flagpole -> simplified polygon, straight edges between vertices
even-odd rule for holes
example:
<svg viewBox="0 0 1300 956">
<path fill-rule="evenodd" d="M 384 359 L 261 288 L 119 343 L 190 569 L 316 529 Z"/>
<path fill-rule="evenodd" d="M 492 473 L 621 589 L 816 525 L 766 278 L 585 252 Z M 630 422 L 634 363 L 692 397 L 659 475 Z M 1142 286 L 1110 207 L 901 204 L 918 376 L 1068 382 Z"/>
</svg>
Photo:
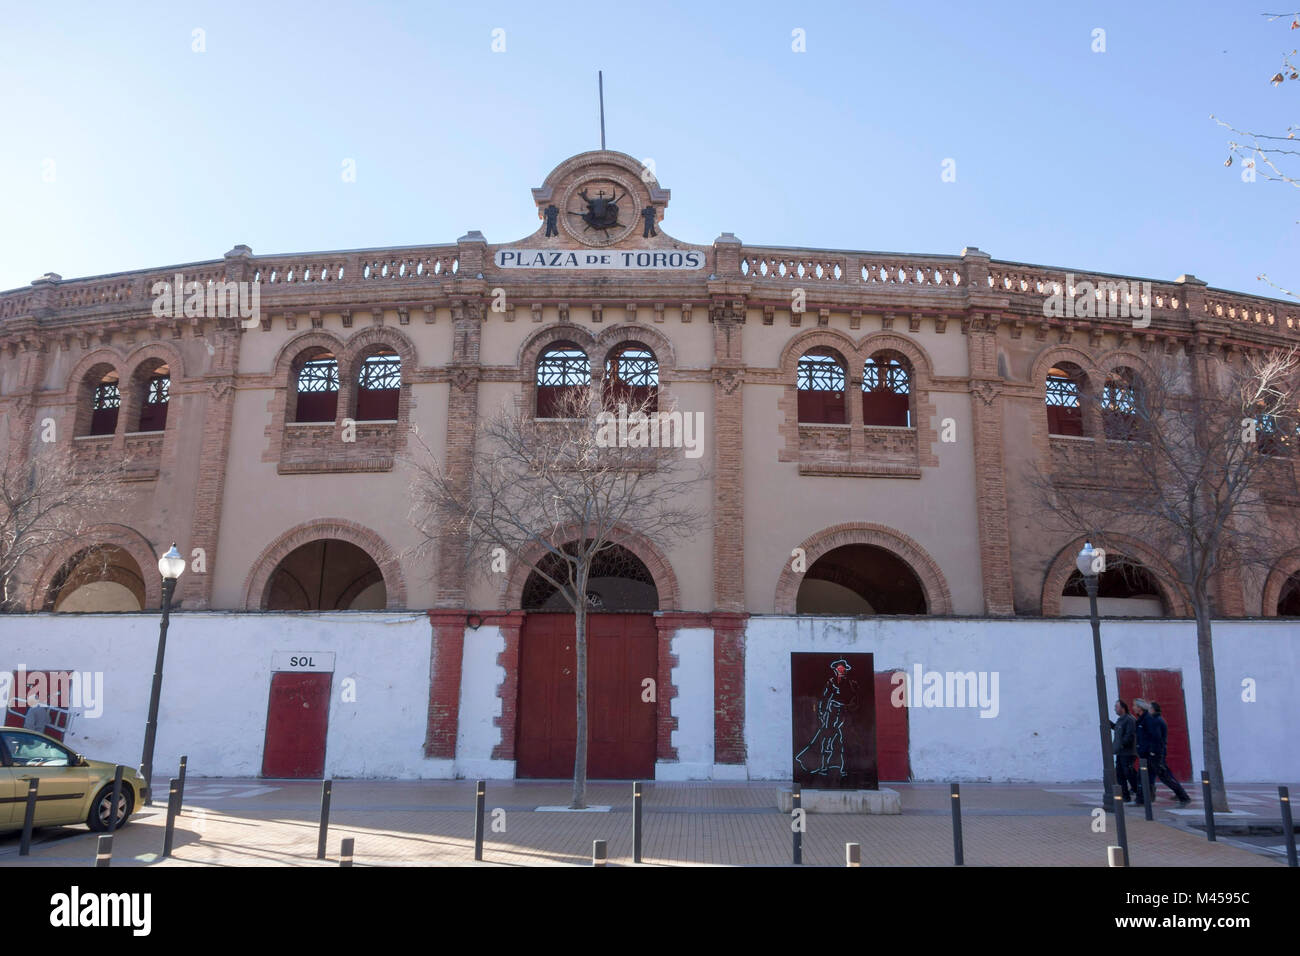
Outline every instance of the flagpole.
<svg viewBox="0 0 1300 956">
<path fill-rule="evenodd" d="M 603 71 L 598 71 L 599 98 L 600 108 L 600 123 L 601 145 L 601 150 L 605 151 L 605 127 L 603 97 Z"/>
</svg>

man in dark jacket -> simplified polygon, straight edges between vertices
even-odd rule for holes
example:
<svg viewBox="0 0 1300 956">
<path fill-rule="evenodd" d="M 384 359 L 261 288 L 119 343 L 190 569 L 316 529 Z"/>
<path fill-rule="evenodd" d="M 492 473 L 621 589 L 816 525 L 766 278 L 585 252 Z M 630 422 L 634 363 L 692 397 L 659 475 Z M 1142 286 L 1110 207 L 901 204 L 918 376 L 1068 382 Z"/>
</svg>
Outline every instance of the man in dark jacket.
<svg viewBox="0 0 1300 956">
<path fill-rule="evenodd" d="M 1155 774 L 1172 790 L 1180 805 L 1185 806 L 1190 802 L 1190 798 L 1181 785 L 1168 769 L 1167 762 L 1167 748 L 1168 726 L 1161 714 L 1160 706 L 1157 702 L 1151 701 L 1151 718 L 1154 723 L 1159 742 L 1158 758 L 1159 766 Z"/>
<path fill-rule="evenodd" d="M 1190 798 L 1165 766 L 1163 758 L 1164 739 L 1162 733 L 1167 737 L 1167 725 L 1150 712 L 1151 706 L 1145 699 L 1137 698 L 1132 706 L 1136 716 L 1136 739 L 1138 758 L 1147 760 L 1152 789 L 1151 798 L 1155 799 L 1155 782 L 1157 778 L 1168 786 L 1182 805 L 1190 802 Z M 1136 802 L 1141 805 L 1144 801 L 1140 788 Z"/>
<path fill-rule="evenodd" d="M 1122 700 L 1117 700 L 1114 705 L 1114 711 L 1118 719 L 1110 722 L 1113 732 L 1112 748 L 1115 759 L 1116 775 L 1122 790 L 1122 795 L 1125 802 L 1130 802 L 1135 795 L 1139 795 L 1139 784 L 1134 766 L 1134 762 L 1137 754 L 1136 739 L 1136 721 L 1130 714 L 1127 704 Z"/>
</svg>

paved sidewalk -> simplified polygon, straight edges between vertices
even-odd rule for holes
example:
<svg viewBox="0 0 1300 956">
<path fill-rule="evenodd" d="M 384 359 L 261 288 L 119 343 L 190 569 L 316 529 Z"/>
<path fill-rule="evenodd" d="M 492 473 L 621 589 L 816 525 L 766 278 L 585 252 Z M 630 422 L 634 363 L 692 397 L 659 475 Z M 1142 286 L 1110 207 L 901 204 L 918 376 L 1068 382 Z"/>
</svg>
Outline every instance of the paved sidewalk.
<svg viewBox="0 0 1300 956">
<path fill-rule="evenodd" d="M 452 865 L 473 863 L 473 781 L 334 781 L 327 861 L 316 861 L 320 782 L 190 778 L 184 811 L 177 820 L 173 858 L 160 862 L 166 803 L 142 810 L 116 837 L 113 866 L 336 866 L 342 838 L 355 838 L 355 865 Z M 645 783 L 643 861 L 646 865 L 783 865 L 791 862 L 791 819 L 776 808 L 777 782 L 649 783 Z M 1117 844 L 1113 815 L 1106 815 L 1107 833 L 1093 833 L 1094 786 L 1063 784 L 1029 785 L 962 784 L 965 865 L 1106 866 L 1108 845 Z M 484 865 L 589 865 L 593 839 L 607 839 L 611 864 L 632 864 L 631 784 L 595 782 L 588 787 L 588 804 L 610 806 L 607 812 L 542 812 L 537 807 L 568 804 L 568 783 L 488 781 Z M 892 816 L 808 814 L 803 851 L 804 864 L 842 866 L 846 842 L 861 843 L 863 866 L 949 866 L 954 862 L 948 785 L 901 784 L 903 814 Z M 1132 866 L 1277 866 L 1286 861 L 1227 842 L 1212 843 L 1185 827 L 1202 819 L 1199 802 L 1180 812 L 1165 793 L 1150 824 L 1131 806 L 1126 814 Z M 84 866 L 93 862 L 97 838 L 83 827 L 39 830 L 28 858 L 18 858 L 18 834 L 0 836 L 0 866 Z M 1275 787 L 1244 785 L 1231 788 L 1228 797 L 1242 817 L 1277 817 Z"/>
</svg>

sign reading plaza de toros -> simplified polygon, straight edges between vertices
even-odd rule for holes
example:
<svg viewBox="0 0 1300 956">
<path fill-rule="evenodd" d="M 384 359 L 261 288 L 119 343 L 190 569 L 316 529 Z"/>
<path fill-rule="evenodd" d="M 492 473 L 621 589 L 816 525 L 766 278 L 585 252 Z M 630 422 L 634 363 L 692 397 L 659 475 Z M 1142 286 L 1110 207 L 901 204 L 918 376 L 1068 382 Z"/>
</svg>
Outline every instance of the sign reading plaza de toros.
<svg viewBox="0 0 1300 956">
<path fill-rule="evenodd" d="M 704 252 L 691 250 L 686 251 L 672 250 L 663 251 L 633 250 L 588 250 L 504 249 L 495 252 L 494 262 L 500 268 L 557 269 L 633 269 L 654 270 L 669 269 L 690 270 L 703 268 L 707 262 Z"/>
</svg>

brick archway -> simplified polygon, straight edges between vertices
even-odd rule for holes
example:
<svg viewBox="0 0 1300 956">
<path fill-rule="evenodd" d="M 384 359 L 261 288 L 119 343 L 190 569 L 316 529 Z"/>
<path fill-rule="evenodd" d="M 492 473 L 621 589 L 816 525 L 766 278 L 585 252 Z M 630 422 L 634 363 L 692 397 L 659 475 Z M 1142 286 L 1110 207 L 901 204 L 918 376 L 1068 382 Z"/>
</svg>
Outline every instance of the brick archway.
<svg viewBox="0 0 1300 956">
<path fill-rule="evenodd" d="M 1300 550 L 1296 550 L 1282 557 L 1269 572 L 1262 593 L 1262 617 L 1277 617 L 1277 606 L 1286 583 L 1293 574 L 1300 573 Z"/>
<path fill-rule="evenodd" d="M 59 572 L 71 558 L 88 547 L 111 545 L 127 553 L 137 564 L 144 584 L 145 600 L 143 609 L 147 610 L 160 608 L 162 603 L 162 577 L 156 571 L 158 558 L 162 553 L 142 534 L 134 529 L 120 525 L 104 525 L 88 530 L 72 541 L 65 541 L 53 550 L 47 558 L 27 603 L 28 610 L 35 612 L 43 609 L 48 591 Z"/>
<path fill-rule="evenodd" d="M 1095 546 L 1138 560 L 1150 570 L 1169 617 L 1191 617 L 1191 609 L 1180 589 L 1171 585 L 1173 569 L 1164 558 L 1137 540 L 1126 536 L 1114 534 L 1092 538 L 1080 536 L 1067 543 L 1058 553 L 1045 575 L 1041 599 L 1041 609 L 1043 617 L 1057 617 L 1061 615 L 1062 592 L 1072 573 L 1077 570 L 1075 562 L 1078 554 L 1086 541 L 1092 541 Z"/>
<path fill-rule="evenodd" d="M 618 529 L 614 529 L 609 536 L 610 541 L 625 548 L 643 563 L 653 579 L 658 593 L 660 611 L 678 610 L 680 606 L 678 583 L 671 566 L 652 543 L 641 535 Z M 544 547 L 539 546 L 526 554 L 523 560 L 515 562 L 501 594 L 498 607 L 503 610 L 521 608 L 524 586 L 536 563 L 547 553 Z M 568 541 L 577 537 L 576 530 L 567 528 L 555 536 L 556 540 Z"/>
<path fill-rule="evenodd" d="M 387 610 L 402 609 L 406 607 L 406 590 L 400 564 L 395 553 L 379 535 L 362 525 L 340 518 L 324 518 L 303 523 L 282 534 L 264 549 L 254 562 L 244 584 L 244 610 L 260 610 L 265 600 L 267 588 L 275 570 L 283 559 L 300 546 L 321 539 L 336 539 L 350 543 L 364 550 L 380 569 L 387 593 Z"/>
<path fill-rule="evenodd" d="M 920 545 L 908 536 L 882 525 L 867 523 L 846 523 L 825 529 L 804 540 L 799 546 L 805 553 L 806 567 L 811 567 L 819 558 L 844 545 L 870 545 L 882 548 L 904 561 L 916 575 L 922 586 L 929 615 L 948 615 L 953 613 L 951 594 L 945 579 L 938 565 Z M 799 588 L 804 578 L 803 573 L 793 570 L 790 559 L 786 558 L 775 589 L 774 609 L 777 614 L 795 615 Z"/>
</svg>

